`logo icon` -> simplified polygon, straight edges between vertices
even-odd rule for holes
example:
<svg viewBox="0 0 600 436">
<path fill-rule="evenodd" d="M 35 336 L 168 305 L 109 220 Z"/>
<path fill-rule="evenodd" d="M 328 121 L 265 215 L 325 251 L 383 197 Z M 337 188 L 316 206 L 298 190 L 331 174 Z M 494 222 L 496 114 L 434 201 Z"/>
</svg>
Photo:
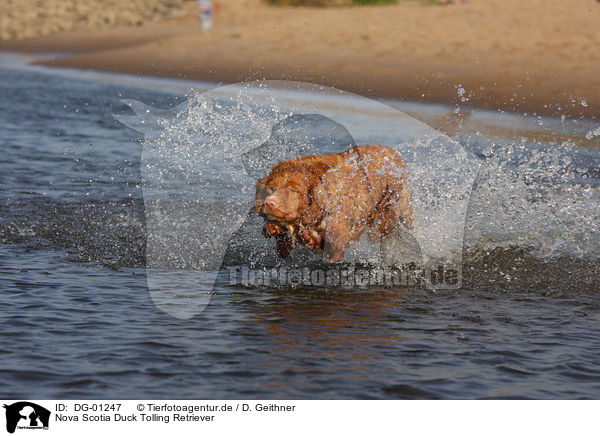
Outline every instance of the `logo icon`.
<svg viewBox="0 0 600 436">
<path fill-rule="evenodd" d="M 48 429 L 50 416 L 51 412 L 45 408 L 34 403 L 22 401 L 3 406 L 6 410 L 6 428 L 9 433 L 14 433 L 16 428 L 23 429 Z"/>
</svg>

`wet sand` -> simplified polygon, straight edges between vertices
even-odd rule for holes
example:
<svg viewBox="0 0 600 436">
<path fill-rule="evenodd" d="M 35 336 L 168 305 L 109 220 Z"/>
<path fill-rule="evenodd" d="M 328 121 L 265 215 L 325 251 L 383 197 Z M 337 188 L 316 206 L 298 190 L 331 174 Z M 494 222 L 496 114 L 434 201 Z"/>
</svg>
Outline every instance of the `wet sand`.
<svg viewBox="0 0 600 436">
<path fill-rule="evenodd" d="M 35 52 L 69 52 L 66 56 L 42 62 L 48 65 L 222 82 L 267 79 L 299 80 L 332 86 L 367 96 L 475 107 L 516 112 L 593 119 L 600 117 L 600 3 L 593 0 L 472 0 L 463 5 L 435 5 L 412 1 L 386 6 L 322 8 L 299 7 L 295 8 L 270 7 L 259 0 L 220 0 L 221 9 L 211 33 L 202 33 L 191 2 L 185 5 L 187 16 L 136 26 L 92 30 L 78 30 L 37 38 L 0 43 L 0 50 Z"/>
</svg>

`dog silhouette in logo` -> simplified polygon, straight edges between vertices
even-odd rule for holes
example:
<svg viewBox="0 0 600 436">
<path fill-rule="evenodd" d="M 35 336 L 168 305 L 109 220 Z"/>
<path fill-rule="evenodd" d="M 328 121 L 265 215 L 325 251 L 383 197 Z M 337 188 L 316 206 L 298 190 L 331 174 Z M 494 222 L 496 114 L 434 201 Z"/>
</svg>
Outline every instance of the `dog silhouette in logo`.
<svg viewBox="0 0 600 436">
<path fill-rule="evenodd" d="M 44 428 L 48 428 L 49 424 L 49 420 L 51 412 L 43 407 L 31 402 L 18 402 L 11 405 L 6 405 L 2 406 L 6 409 L 6 425 L 8 433 L 13 433 L 21 420 L 25 420 L 20 424 L 23 426 L 37 427 L 41 424 L 37 421 L 41 421 L 41 423 Z"/>
</svg>

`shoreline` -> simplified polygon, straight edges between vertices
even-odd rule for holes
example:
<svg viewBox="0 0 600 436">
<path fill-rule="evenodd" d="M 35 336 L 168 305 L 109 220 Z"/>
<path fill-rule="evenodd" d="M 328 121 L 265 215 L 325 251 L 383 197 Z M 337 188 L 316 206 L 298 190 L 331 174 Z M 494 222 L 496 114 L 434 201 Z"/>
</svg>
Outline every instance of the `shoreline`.
<svg viewBox="0 0 600 436">
<path fill-rule="evenodd" d="M 242 65 L 224 62 L 216 62 L 209 67 L 192 69 L 184 63 L 175 62 L 162 67 L 149 60 L 133 59 L 124 62 L 119 59 L 110 59 L 109 52 L 103 53 L 104 49 L 89 51 L 80 44 L 75 52 L 70 47 L 58 46 L 46 51 L 34 50 L 2 51 L 21 55 L 66 53 L 66 55 L 42 60 L 34 60 L 33 63 L 53 68 L 71 68 L 113 73 L 120 73 L 150 77 L 190 80 L 221 84 L 227 84 L 258 80 L 285 80 L 307 82 L 336 88 L 371 98 L 390 99 L 427 104 L 440 104 L 448 106 L 459 106 L 462 110 L 480 109 L 526 115 L 531 114 L 557 118 L 564 116 L 577 119 L 600 120 L 600 91 L 596 89 L 582 89 L 581 83 L 575 80 L 565 83 L 566 87 L 572 85 L 576 91 L 560 90 L 555 87 L 545 89 L 532 86 L 524 89 L 517 81 L 493 85 L 489 92 L 483 92 L 493 78 L 483 73 L 467 75 L 459 71 L 445 74 L 444 80 L 432 86 L 436 79 L 432 74 L 420 74 L 416 71 L 403 72 L 392 78 L 371 77 L 363 75 L 337 73 L 331 74 L 321 71 L 292 71 L 293 67 L 274 63 L 268 68 L 249 69 Z M 530 94 L 520 102 L 514 102 L 514 89 Z M 461 101 L 460 88 L 471 91 L 465 101 Z M 587 95 L 587 97 L 578 97 L 574 95 Z M 133 50 L 137 45 L 131 44 Z"/>
<path fill-rule="evenodd" d="M 202 33 L 194 15 L 140 26 L 68 32 L 24 40 L 0 42 L 0 50 L 32 54 L 49 53 L 69 53 L 64 56 L 36 62 L 42 65 L 221 83 L 234 83 L 257 79 L 302 81 L 329 86 L 369 97 L 458 106 L 465 111 L 472 108 L 575 119 L 600 120 L 600 54 L 593 44 L 600 41 L 600 26 L 592 31 L 589 26 L 600 22 L 600 6 L 589 0 L 571 0 L 566 3 L 581 7 L 566 20 L 548 9 L 565 3 L 558 0 L 532 0 L 532 7 L 546 5 L 546 9 L 530 12 L 520 9 L 518 0 L 474 0 L 463 6 L 429 6 L 410 1 L 391 6 L 334 8 L 282 8 L 246 1 L 251 7 L 234 7 L 236 0 L 222 0 L 223 10 L 216 16 L 214 31 Z M 498 26 L 509 26 L 504 19 L 523 20 L 533 14 L 552 15 L 555 19 L 542 29 L 513 29 L 513 34 L 499 35 L 490 30 L 487 40 L 481 40 L 481 32 L 492 26 L 491 19 L 498 21 Z M 564 37 L 564 31 L 574 31 L 574 24 L 581 28 L 571 37 Z M 399 25 L 412 27 L 401 32 L 391 32 Z M 480 17 L 468 30 L 466 25 L 474 16 Z M 501 14 L 501 7 L 508 9 L 513 15 Z M 347 32 L 353 25 L 357 32 Z M 454 32 L 463 25 L 462 33 Z"/>
<path fill-rule="evenodd" d="M 519 113 L 498 111 L 475 107 L 469 108 L 463 107 L 459 113 L 455 112 L 454 108 L 446 104 L 420 101 L 403 101 L 384 97 L 377 100 L 398 110 L 458 140 L 480 134 L 499 138 L 519 138 L 527 140 L 560 143 L 568 142 L 576 145 L 594 149 L 600 147 L 600 140 L 587 137 L 588 132 L 597 129 L 593 120 L 572 120 L 532 114 L 525 116 Z M 123 85 L 187 93 L 189 89 L 198 87 L 204 91 L 228 84 L 173 77 L 164 77 L 150 76 L 113 71 L 107 71 L 73 68 L 52 68 L 32 60 L 36 60 L 51 58 L 55 53 L 36 54 L 15 52 L 0 52 L 0 61 L 4 55 L 7 59 L 18 59 L 13 65 L 9 60 L 8 66 L 19 68 L 41 68 L 43 72 L 67 76 L 82 80 L 96 80 L 114 83 L 118 79 Z"/>
</svg>

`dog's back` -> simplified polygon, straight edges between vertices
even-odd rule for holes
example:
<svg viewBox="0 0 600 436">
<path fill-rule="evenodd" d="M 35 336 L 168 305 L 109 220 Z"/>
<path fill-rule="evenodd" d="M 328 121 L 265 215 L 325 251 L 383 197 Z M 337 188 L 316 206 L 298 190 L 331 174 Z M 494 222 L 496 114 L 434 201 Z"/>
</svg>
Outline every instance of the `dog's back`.
<svg viewBox="0 0 600 436">
<path fill-rule="evenodd" d="M 305 224 L 320 231 L 325 241 L 325 255 L 328 260 L 335 261 L 343 258 L 343 250 L 360 237 L 365 230 L 369 229 L 369 234 L 372 239 L 379 239 L 392 235 L 398 224 L 402 223 L 408 229 L 412 228 L 414 216 L 408 184 L 405 165 L 401 157 L 394 151 L 388 147 L 380 145 L 362 145 L 338 154 L 340 163 L 323 174 L 320 182 L 313 189 L 313 202 L 303 218 Z"/>
</svg>

